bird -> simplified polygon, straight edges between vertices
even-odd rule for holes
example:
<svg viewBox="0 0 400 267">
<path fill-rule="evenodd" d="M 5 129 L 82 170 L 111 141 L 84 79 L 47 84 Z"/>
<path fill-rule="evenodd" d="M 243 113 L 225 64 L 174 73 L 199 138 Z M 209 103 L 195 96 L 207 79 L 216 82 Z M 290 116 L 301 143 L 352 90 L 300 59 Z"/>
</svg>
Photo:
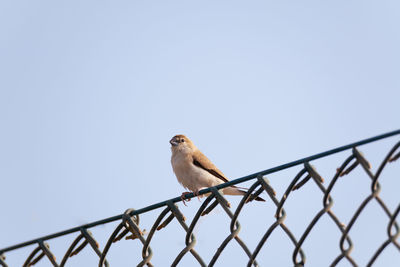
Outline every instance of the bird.
<svg viewBox="0 0 400 267">
<path fill-rule="evenodd" d="M 181 196 L 184 206 L 186 201 L 190 201 L 190 199 L 185 199 L 185 195 L 192 192 L 196 196 L 199 198 L 199 191 L 206 188 L 215 186 L 229 181 L 227 177 L 199 150 L 189 138 L 181 134 L 177 134 L 170 141 L 172 154 L 171 157 L 171 163 L 173 171 L 179 183 L 185 188 L 191 191 L 191 192 L 183 192 Z M 247 193 L 246 188 L 238 187 L 233 185 L 222 189 L 222 193 L 226 195 L 244 195 Z M 250 195 L 253 196 L 246 201 L 252 201 L 250 200 L 264 201 L 264 199 L 258 196 Z"/>
</svg>

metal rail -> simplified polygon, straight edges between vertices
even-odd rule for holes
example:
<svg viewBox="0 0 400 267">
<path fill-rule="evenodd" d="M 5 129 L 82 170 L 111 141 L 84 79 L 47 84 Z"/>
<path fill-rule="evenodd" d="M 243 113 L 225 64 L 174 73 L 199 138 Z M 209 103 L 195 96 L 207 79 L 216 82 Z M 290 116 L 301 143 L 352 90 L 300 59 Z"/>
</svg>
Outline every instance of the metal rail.
<svg viewBox="0 0 400 267">
<path fill-rule="evenodd" d="M 186 225 L 183 215 L 175 204 L 182 199 L 178 197 L 157 203 L 138 210 L 128 210 L 123 214 L 118 215 L 48 235 L 1 249 L 0 250 L 0 266 L 7 266 L 3 254 L 23 247 L 36 244 L 37 246 L 25 261 L 24 266 L 31 266 L 46 256 L 54 266 L 64 266 L 69 257 L 78 254 L 88 243 L 99 257 L 99 266 L 109 266 L 105 258 L 112 243 L 120 240 L 130 232 L 128 239 L 138 239 L 143 245 L 142 260 L 138 266 L 146 265 L 151 266 L 152 251 L 150 247 L 150 243 L 154 234 L 168 225 L 175 217 L 186 232 L 186 247 L 175 259 L 171 265 L 176 266 L 180 260 L 187 252 L 191 253 L 201 266 L 213 266 L 226 245 L 233 239 L 240 245 L 249 258 L 248 266 L 257 265 L 256 258 L 260 250 L 274 230 L 279 227 L 286 233 L 294 245 L 293 262 L 296 266 L 303 266 L 305 262 L 305 255 L 301 247 L 310 232 L 322 215 L 327 214 L 334 222 L 342 234 L 340 242 L 340 255 L 332 262 L 333 266 L 345 258 L 352 266 L 358 266 L 350 255 L 353 245 L 348 233 L 360 214 L 368 203 L 373 200 L 377 202 L 389 218 L 388 231 L 388 239 L 383 243 L 372 257 L 368 265 L 370 266 L 388 245 L 392 244 L 400 250 L 400 246 L 397 240 L 400 233 L 396 219 L 400 211 L 400 203 L 395 211 L 391 212 L 379 196 L 380 186 L 378 179 L 383 169 L 390 162 L 397 160 L 400 156 L 399 148 L 400 142 L 396 143 L 385 158 L 375 174 L 371 172 L 367 159 L 358 151 L 357 147 L 393 136 L 400 135 L 400 129 L 366 139 L 262 171 L 213 187 L 201 190 L 200 194 L 212 193 L 204 201 L 190 225 Z M 360 165 L 371 180 L 371 193 L 361 204 L 346 227 L 330 209 L 333 204 L 330 194 L 339 177 L 347 174 Z M 314 181 L 324 195 L 323 199 L 324 207 L 315 217 L 298 241 L 294 235 L 284 223 L 286 214 L 283 208 L 286 200 L 292 191 L 300 188 L 310 180 Z M 258 195 L 265 191 L 276 206 L 276 222 L 270 227 L 261 240 L 255 250 L 251 252 L 246 245 L 239 237 L 240 225 L 237 219 L 245 203 Z M 219 204 L 231 219 L 230 235 L 224 241 L 209 263 L 207 265 L 194 248 L 196 241 L 192 231 L 201 216 L 207 214 Z M 310 161 L 326 157 L 330 155 L 351 149 L 352 153 L 343 163 L 328 186 L 324 187 L 322 183 L 323 179 L 309 163 Z M 264 176 L 299 165 L 303 165 L 302 169 L 291 182 L 281 199 L 276 198 L 274 190 Z M 229 202 L 219 193 L 219 189 L 251 180 L 255 181 L 241 201 L 235 212 L 231 211 Z M 66 253 L 61 263 L 57 263 L 48 245 L 45 241 L 76 232 L 80 233 Z M 115 221 L 121 221 L 109 239 L 103 250 L 99 251 L 99 245 L 87 229 Z M 155 222 L 148 236 L 144 238 L 139 226 L 139 215 L 163 207 L 165 208 Z M 186 198 L 193 198 L 194 194 L 186 194 Z M 161 223 L 166 214 L 170 215 Z M 79 242 L 83 243 L 76 248 Z"/>
</svg>

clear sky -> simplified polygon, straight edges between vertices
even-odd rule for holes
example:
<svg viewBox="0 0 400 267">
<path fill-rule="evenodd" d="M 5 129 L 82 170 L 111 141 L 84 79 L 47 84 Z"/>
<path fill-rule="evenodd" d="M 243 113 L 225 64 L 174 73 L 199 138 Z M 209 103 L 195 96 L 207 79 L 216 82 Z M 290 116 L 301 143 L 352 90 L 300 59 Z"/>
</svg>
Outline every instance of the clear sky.
<svg viewBox="0 0 400 267">
<path fill-rule="evenodd" d="M 341 145 L 399 128 L 400 101 L 400 5 L 398 1 L 106 1 L 14 1 L 0 1 L 0 167 L 1 193 L 0 248 L 82 224 L 119 214 L 128 208 L 139 208 L 180 195 L 183 189 L 178 183 L 171 169 L 169 139 L 178 132 L 185 134 L 231 179 L 243 176 Z M 228 223 L 221 209 L 203 219 L 199 228 L 199 248 L 207 262 L 228 232 Z M 155 240 L 158 245 L 172 238 L 177 238 L 155 252 L 154 263 L 159 266 L 183 248 L 183 235 L 179 225 L 175 223 Z M 134 250 L 120 241 L 121 253 L 109 260 L 116 266 L 125 266 L 128 258 L 140 259 L 139 246 Z M 76 235 L 50 242 L 60 262 L 65 247 Z M 6 254 L 12 267 L 33 250 L 34 246 Z M 83 254 L 70 261 L 81 266 L 95 262 L 96 256 L 87 248 Z M 111 234 L 114 225 L 92 229 L 103 248 L 107 234 Z M 251 229 L 248 233 L 249 245 L 252 251 L 264 230 Z M 370 153 L 380 159 L 395 140 L 390 141 L 378 152 L 370 148 Z M 181 210 L 189 217 L 200 204 L 197 200 Z M 249 218 L 260 215 L 259 203 L 251 203 Z M 207 233 L 218 231 L 218 226 L 224 227 L 225 235 L 207 239 Z M 320 168 L 330 174 L 348 154 L 344 154 L 328 169 Z M 150 229 L 155 214 L 144 217 L 143 228 Z M 292 176 L 281 176 L 276 186 L 287 186 Z M 237 259 L 225 255 L 220 261 L 228 264 L 237 263 Z M 339 254 L 338 241 L 334 240 L 332 247 L 334 257 Z M 367 220 L 373 225 L 378 216 L 372 215 Z M 273 210 L 264 217 L 273 222 Z M 323 262 L 317 255 L 313 267 Z M 291 265 L 290 256 L 281 263 Z M 118 247 L 113 247 L 111 253 L 118 253 Z M 307 209 L 303 204 L 296 209 Z M 44 262 L 37 266 L 49 266 Z"/>
</svg>

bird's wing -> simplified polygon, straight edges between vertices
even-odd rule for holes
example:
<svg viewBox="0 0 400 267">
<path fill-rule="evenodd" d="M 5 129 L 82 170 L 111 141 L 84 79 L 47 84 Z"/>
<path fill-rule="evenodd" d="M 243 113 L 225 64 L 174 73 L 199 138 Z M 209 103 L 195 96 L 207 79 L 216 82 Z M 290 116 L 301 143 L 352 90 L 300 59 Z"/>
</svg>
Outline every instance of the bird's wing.
<svg viewBox="0 0 400 267">
<path fill-rule="evenodd" d="M 193 153 L 193 164 L 207 171 L 211 174 L 225 182 L 227 182 L 229 181 L 219 169 L 200 151 L 198 150 Z"/>
</svg>

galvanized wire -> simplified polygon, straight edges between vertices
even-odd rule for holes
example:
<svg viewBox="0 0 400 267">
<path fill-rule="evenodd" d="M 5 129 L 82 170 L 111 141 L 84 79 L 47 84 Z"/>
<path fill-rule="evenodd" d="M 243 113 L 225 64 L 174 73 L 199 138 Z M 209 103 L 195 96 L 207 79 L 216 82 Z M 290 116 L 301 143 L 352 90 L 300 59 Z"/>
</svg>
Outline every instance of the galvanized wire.
<svg viewBox="0 0 400 267">
<path fill-rule="evenodd" d="M 344 261 L 353 266 L 360 266 L 351 254 L 354 244 L 350 236 L 350 232 L 364 210 L 371 202 L 375 202 L 382 210 L 387 217 L 387 239 L 381 243 L 370 257 L 367 266 L 372 266 L 387 247 L 391 244 L 400 252 L 398 216 L 400 212 L 400 201 L 395 210 L 391 211 L 380 196 L 381 190 L 379 178 L 383 170 L 388 164 L 400 158 L 400 141 L 394 144 L 375 172 L 371 172 L 371 165 L 366 158 L 359 150 L 359 146 L 390 137 L 400 135 L 400 129 L 391 132 L 360 141 L 250 175 L 213 187 L 201 190 L 200 194 L 209 194 L 197 211 L 189 226 L 183 214 L 175 203 L 180 202 L 182 198 L 178 197 L 137 210 L 129 209 L 122 214 L 15 245 L 0 249 L 0 266 L 7 266 L 5 255 L 19 248 L 36 245 L 30 254 L 25 259 L 23 266 L 32 266 L 42 260 L 46 259 L 54 266 L 64 266 L 70 257 L 79 253 L 88 245 L 99 258 L 98 266 L 110 266 L 106 258 L 111 246 L 122 239 L 133 240 L 142 244 L 142 252 L 141 259 L 137 257 L 137 266 L 154 266 L 151 262 L 153 251 L 150 245 L 154 236 L 157 232 L 167 228 L 170 222 L 176 219 L 186 233 L 185 238 L 185 247 L 171 259 L 171 266 L 178 266 L 185 254 L 191 255 L 195 259 L 199 266 L 212 266 L 216 263 L 228 244 L 233 241 L 237 243 L 243 251 L 248 260 L 247 266 L 259 266 L 257 259 L 261 250 L 268 242 L 271 235 L 276 229 L 280 228 L 293 245 L 292 261 L 294 266 L 304 266 L 306 262 L 306 253 L 302 246 L 320 220 L 324 216 L 331 220 L 340 232 L 339 253 L 331 262 L 331 266 L 335 266 Z M 371 183 L 371 190 L 358 207 L 347 224 L 343 223 L 337 214 L 332 211 L 333 201 L 331 194 L 340 177 L 347 175 L 357 167 L 361 169 Z M 321 193 L 322 207 L 314 216 L 301 235 L 296 236 L 293 232 L 285 223 L 286 215 L 285 204 L 295 190 L 299 190 L 310 181 L 314 182 Z M 274 222 L 270 225 L 265 225 L 264 233 L 255 247 L 251 250 L 239 235 L 241 228 L 238 218 L 247 203 L 265 191 L 271 201 L 266 201 L 270 206 L 272 202 L 276 209 Z M 195 250 L 196 238 L 193 232 L 201 216 L 208 214 L 219 205 L 230 219 L 229 234 L 222 242 L 211 258 L 206 260 Z M 333 154 L 351 149 L 350 154 L 342 163 L 327 186 L 323 185 L 324 179 L 309 162 L 317 159 L 327 157 Z M 303 167 L 291 181 L 282 196 L 278 198 L 273 187 L 265 176 L 274 173 L 299 165 Z M 218 189 L 248 181 L 254 181 L 233 212 L 230 204 Z M 46 241 L 73 233 L 78 233 L 59 264 Z M 100 225 L 115 221 L 121 221 L 108 239 L 103 249 L 88 229 Z M 149 233 L 145 236 L 139 225 L 139 215 L 159 208 L 163 209 L 153 224 Z M 185 198 L 193 198 L 194 194 L 190 193 Z"/>
</svg>

